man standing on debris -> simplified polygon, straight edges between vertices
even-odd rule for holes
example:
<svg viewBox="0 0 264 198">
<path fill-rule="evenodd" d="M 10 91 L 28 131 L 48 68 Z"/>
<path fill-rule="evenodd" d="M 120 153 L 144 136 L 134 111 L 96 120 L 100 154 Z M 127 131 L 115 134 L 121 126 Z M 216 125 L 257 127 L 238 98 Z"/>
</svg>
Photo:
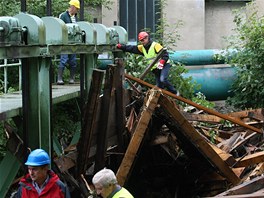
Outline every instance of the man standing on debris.
<svg viewBox="0 0 264 198">
<path fill-rule="evenodd" d="M 28 198 L 47 197 L 66 198 L 70 198 L 70 194 L 68 189 L 65 185 L 53 171 L 49 169 L 50 159 L 49 155 L 45 151 L 41 149 L 37 149 L 32 151 L 29 155 L 25 165 L 29 166 L 28 167 L 28 174 L 20 180 L 18 189 L 17 193 L 15 197 L 20 198 Z"/>
<path fill-rule="evenodd" d="M 117 48 L 123 50 L 123 51 L 132 53 L 142 55 L 147 59 L 149 64 L 151 63 L 151 62 L 163 48 L 160 44 L 151 40 L 148 33 L 143 31 L 138 34 L 138 40 L 142 43 L 136 46 L 132 45 L 129 45 L 117 44 Z M 169 81 L 168 79 L 169 71 L 171 65 L 169 62 L 169 55 L 167 51 L 165 50 L 161 58 L 158 63 L 153 66 L 151 70 L 155 75 L 156 81 L 156 85 L 160 88 L 165 89 L 163 88 L 167 88 L 171 93 L 179 95 L 177 91 Z"/>
<path fill-rule="evenodd" d="M 68 63 L 70 67 L 70 77 L 69 84 L 74 84 L 75 80 L 75 75 L 77 63 L 76 58 L 76 54 L 61 54 L 59 67 L 58 68 L 58 75 L 57 84 L 60 85 L 64 85 L 63 77 L 63 73 L 66 65 Z M 59 18 L 63 20 L 66 23 L 76 23 L 78 19 L 77 18 L 77 13 L 80 8 L 80 4 L 79 0 L 71 0 L 69 3 L 70 7 L 64 12 L 60 14 Z"/>
<path fill-rule="evenodd" d="M 99 195 L 103 197 L 104 198 L 133 198 L 133 197 L 128 190 L 123 187 L 122 187 L 117 183 L 117 179 L 113 171 L 105 168 L 96 173 L 93 178 L 92 181 L 94 185 L 97 195 Z"/>
</svg>

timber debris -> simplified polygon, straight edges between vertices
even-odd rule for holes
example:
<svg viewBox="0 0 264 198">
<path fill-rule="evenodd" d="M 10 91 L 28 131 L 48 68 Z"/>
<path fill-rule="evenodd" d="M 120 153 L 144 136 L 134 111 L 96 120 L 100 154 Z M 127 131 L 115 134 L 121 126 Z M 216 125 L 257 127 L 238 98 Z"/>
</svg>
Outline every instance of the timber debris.
<svg viewBox="0 0 264 198">
<path fill-rule="evenodd" d="M 124 66 L 122 60 L 118 59 L 113 65 L 109 65 L 106 71 L 94 70 L 89 96 L 84 106 L 81 134 L 77 144 L 71 145 L 64 150 L 64 155 L 55 157 L 54 161 L 61 175 L 72 188 L 72 193 L 83 197 L 87 197 L 93 194 L 90 178 L 100 169 L 107 166 L 116 172 L 119 183 L 126 186 L 137 197 L 167 197 L 264 197 L 263 173 L 264 169 L 263 131 L 264 109 L 258 109 L 227 113 L 223 114 L 199 105 L 180 96 L 174 95 L 167 91 L 158 88 L 139 79 L 124 73 Z M 123 87 L 125 79 L 131 86 L 133 81 L 151 89 L 141 93 L 132 85 L 130 90 Z M 179 105 L 180 101 L 192 107 L 192 111 L 188 111 Z M 103 92 L 100 96 L 100 90 L 102 84 L 105 75 Z"/>
</svg>

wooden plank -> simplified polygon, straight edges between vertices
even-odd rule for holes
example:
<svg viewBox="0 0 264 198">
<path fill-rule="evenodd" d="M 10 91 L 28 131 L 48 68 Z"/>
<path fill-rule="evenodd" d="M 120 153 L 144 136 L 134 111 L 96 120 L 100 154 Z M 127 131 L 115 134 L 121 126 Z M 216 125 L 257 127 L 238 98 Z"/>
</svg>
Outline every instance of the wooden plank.
<svg viewBox="0 0 264 198">
<path fill-rule="evenodd" d="M 114 115 L 115 117 L 114 113 L 110 113 L 111 103 L 114 97 L 112 93 L 113 92 L 114 70 L 117 68 L 113 65 L 108 65 L 108 67 L 106 71 L 103 94 L 100 112 L 99 120 L 98 122 L 100 123 L 98 127 L 97 136 L 97 141 L 96 145 L 97 145 L 96 149 L 95 164 L 94 172 L 96 173 L 96 172 L 105 167 L 105 160 L 107 145 L 107 136 L 109 120 L 110 119 L 109 117 Z"/>
<path fill-rule="evenodd" d="M 195 129 L 181 113 L 175 108 L 173 108 L 171 101 L 165 97 L 161 95 L 160 100 L 159 98 L 159 103 L 164 110 L 169 114 L 170 114 L 180 128 L 180 130 L 190 141 L 206 158 L 212 164 L 227 178 L 227 180 L 233 184 L 237 184 L 241 182 L 239 178 L 221 157 L 215 151 L 212 147 L 209 142 L 207 142 L 205 138 L 198 132 Z"/>
<path fill-rule="evenodd" d="M 116 128 L 118 140 L 118 150 L 119 152 L 123 152 L 125 151 L 124 144 L 123 136 L 125 128 L 126 120 L 125 112 L 124 91 L 123 83 L 124 81 L 124 66 L 123 59 L 119 59 L 121 58 L 115 60 L 116 68 L 114 75 L 115 98 L 116 118 L 117 128 Z"/>
<path fill-rule="evenodd" d="M 249 178 L 253 178 L 259 176 L 261 176 L 263 174 L 264 170 L 264 162 L 260 162 L 262 163 L 259 163 L 251 173 L 249 176 Z"/>
<path fill-rule="evenodd" d="M 226 162 L 229 166 L 234 166 L 232 165 L 236 163 L 236 162 L 235 158 L 230 154 L 224 151 L 213 144 L 209 144 L 213 149 L 221 158 L 222 160 Z"/>
<path fill-rule="evenodd" d="M 221 149 L 227 152 L 231 152 L 230 151 L 233 145 L 237 143 L 245 134 L 245 132 L 237 132 L 233 134 L 234 135 L 230 137 L 230 138 L 223 141 L 218 144 L 217 146 Z"/>
<path fill-rule="evenodd" d="M 190 121 L 197 121 L 204 122 L 217 123 L 221 123 L 219 122 L 223 121 L 223 119 L 218 117 L 214 115 L 202 114 L 195 114 L 183 112 L 183 114 L 186 118 L 187 119 Z"/>
<path fill-rule="evenodd" d="M 264 109 L 262 108 L 258 109 L 250 110 L 235 112 L 229 113 L 227 115 L 234 117 L 241 118 L 239 119 L 248 118 L 252 118 L 257 120 L 264 121 Z"/>
<path fill-rule="evenodd" d="M 262 189 L 263 189 L 264 185 L 263 186 L 264 180 L 264 176 L 259 177 L 255 178 L 254 179 L 248 182 L 245 182 L 226 191 L 214 197 L 231 197 L 237 195 L 236 197 L 238 198 L 239 197 L 260 197 L 258 196 L 260 195 L 253 193 L 258 191 Z M 264 193 L 263 195 L 262 193 L 262 197 L 263 197 Z M 263 190 L 262 192 L 263 193 Z M 248 195 L 245 195 L 246 194 Z"/>
<path fill-rule="evenodd" d="M 206 112 L 210 114 L 215 115 L 226 120 L 228 120 L 234 123 L 261 134 L 263 133 L 262 129 L 259 129 L 255 127 L 248 125 L 241 121 L 232 117 L 225 115 L 213 110 L 200 105 L 189 100 L 183 97 L 179 96 L 176 95 L 170 92 L 163 89 L 159 89 L 163 92 L 162 93 L 167 95 L 178 100 L 195 107 Z M 155 86 L 144 81 L 140 79 L 127 74 L 125 74 L 125 77 L 131 80 L 133 80 L 142 85 L 152 88 L 156 87 Z"/>
<path fill-rule="evenodd" d="M 98 109 L 99 98 L 101 90 L 102 80 L 103 80 L 104 72 L 99 70 L 94 70 L 92 76 L 91 86 L 90 88 L 88 100 L 85 106 L 84 118 L 82 118 L 82 127 L 80 137 L 77 146 L 78 153 L 77 160 L 78 161 L 77 166 L 77 170 L 80 176 L 82 174 L 86 172 L 86 166 L 88 163 L 89 154 L 90 150 L 92 134 L 95 128 L 95 121 Z"/>
<path fill-rule="evenodd" d="M 237 162 L 234 167 L 246 167 L 252 165 L 258 164 L 259 163 L 264 162 L 264 151 L 260 151 L 262 152 L 253 153 L 255 154 L 248 155 L 242 158 L 238 158 L 237 161 Z"/>
<path fill-rule="evenodd" d="M 160 97 L 160 92 L 156 90 L 151 90 L 148 98 L 140 115 L 140 117 L 136 127 L 133 135 L 127 148 L 125 155 L 117 172 L 117 177 L 118 183 L 122 186 L 123 186 L 125 182 L 130 171 L 132 165 L 136 156 L 137 152 L 145 134 L 147 128 L 152 115 L 157 105 L 159 97 Z"/>
<path fill-rule="evenodd" d="M 245 134 L 245 137 L 234 145 L 230 150 L 230 152 L 234 151 L 236 149 L 240 146 L 244 144 L 250 140 L 252 138 L 258 135 L 256 132 L 250 132 L 252 131 L 246 133 L 248 134 Z"/>
<path fill-rule="evenodd" d="M 237 195 L 223 196 L 218 196 L 220 197 L 216 196 L 219 198 L 221 197 L 226 198 L 263 198 L 264 196 L 264 192 L 262 191 L 260 192 L 259 192 L 255 194 L 256 193 L 252 194 L 243 194 Z"/>
</svg>

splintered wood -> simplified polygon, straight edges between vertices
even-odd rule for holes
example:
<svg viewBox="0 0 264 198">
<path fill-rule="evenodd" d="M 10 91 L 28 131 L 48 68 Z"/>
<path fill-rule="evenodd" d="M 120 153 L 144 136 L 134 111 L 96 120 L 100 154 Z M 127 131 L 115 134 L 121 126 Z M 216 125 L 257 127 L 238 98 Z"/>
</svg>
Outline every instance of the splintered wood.
<svg viewBox="0 0 264 198">
<path fill-rule="evenodd" d="M 222 114 L 213 110 L 209 110 L 204 107 L 199 109 L 198 113 L 189 113 L 182 111 L 177 108 L 172 100 L 162 94 L 158 99 L 159 112 L 154 114 L 159 114 L 165 120 L 164 124 L 169 128 L 170 133 L 174 135 L 177 140 L 174 144 L 180 143 L 175 147 L 180 147 L 187 156 L 192 152 L 201 153 L 196 155 L 200 159 L 190 159 L 197 163 L 197 171 L 199 171 L 199 160 L 204 161 L 207 166 L 213 168 L 214 172 L 210 169 L 202 175 L 212 175 L 208 177 L 200 177 L 203 184 L 207 183 L 207 191 L 204 195 L 209 196 L 216 195 L 224 190 L 240 184 L 255 177 L 252 174 L 258 167 L 257 177 L 259 174 L 259 166 L 264 160 L 264 155 L 262 150 L 263 140 L 263 135 L 262 130 L 264 118 L 263 113 L 263 109 L 252 110 Z M 128 179 L 128 174 L 138 149 L 139 145 L 142 141 L 143 136 L 148 129 L 146 127 L 149 123 L 144 123 L 145 126 L 135 131 L 128 147 L 125 155 L 117 173 L 118 178 L 122 185 L 125 183 L 125 179 Z M 158 133 L 152 144 L 165 144 L 168 140 L 168 134 L 163 136 Z M 217 177 L 221 177 L 223 187 L 218 190 L 213 190 L 215 187 L 214 181 L 220 180 Z M 149 122 L 151 114 L 146 117 L 143 113 L 138 118 Z M 178 99 L 184 102 L 187 100 L 177 96 L 172 97 Z M 171 96 L 164 90 L 160 90 L 161 93 Z M 166 151 L 171 152 L 171 156 L 173 156 L 172 150 L 167 148 Z M 139 136 L 141 140 L 133 138 Z M 151 100 L 150 97 L 144 100 Z M 140 126 L 142 123 L 136 123 Z M 193 149 L 188 148 L 188 143 L 191 148 Z M 200 107 L 198 104 L 196 108 Z M 212 115 L 206 113 L 213 113 Z M 210 187 L 212 190 L 210 193 Z"/>
<path fill-rule="evenodd" d="M 263 180 L 264 164 L 263 137 L 264 109 L 258 109 L 223 114 L 195 103 L 187 99 L 156 87 L 142 80 L 120 72 L 116 72 L 114 67 L 109 67 L 107 72 L 103 96 L 99 98 L 100 91 L 99 86 L 91 86 L 91 92 L 85 110 L 81 135 L 77 147 L 77 152 L 71 145 L 71 149 L 75 154 L 71 156 L 65 155 L 63 159 L 57 160 L 57 164 L 62 172 L 66 172 L 76 164 L 79 175 L 89 172 L 94 173 L 105 166 L 107 160 L 114 156 L 116 175 L 120 185 L 126 185 L 130 180 L 135 167 L 139 164 L 139 169 L 143 169 L 141 163 L 152 169 L 162 172 L 164 169 L 155 169 L 156 161 L 148 156 L 139 160 L 147 144 L 149 150 L 158 148 L 166 154 L 166 158 L 169 162 L 167 167 L 162 157 L 158 156 L 158 168 L 161 164 L 168 171 L 158 179 L 167 181 L 168 174 L 175 175 L 169 182 L 174 184 L 187 185 L 186 190 L 191 192 L 184 197 L 198 196 L 203 197 L 263 197 L 264 187 Z M 151 89 L 145 93 L 138 91 L 132 85 L 130 92 L 125 94 L 120 82 L 115 81 L 123 81 L 123 74 L 129 84 L 133 85 L 130 80 Z M 190 106 L 189 112 L 180 107 L 178 101 L 182 102 Z M 98 73 L 98 78 L 94 77 L 95 85 L 101 85 L 101 77 Z M 250 191 L 245 191 L 253 185 L 257 183 L 258 187 Z"/>
</svg>

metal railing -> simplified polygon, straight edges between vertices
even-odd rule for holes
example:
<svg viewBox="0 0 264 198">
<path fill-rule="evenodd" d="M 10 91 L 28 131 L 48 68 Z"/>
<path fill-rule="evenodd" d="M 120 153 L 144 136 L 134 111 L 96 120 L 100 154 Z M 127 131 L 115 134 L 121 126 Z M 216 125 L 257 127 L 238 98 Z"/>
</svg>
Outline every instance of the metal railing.
<svg viewBox="0 0 264 198">
<path fill-rule="evenodd" d="M 13 58 L 10 64 L 8 61 L 10 59 L 3 59 L 1 60 L 0 61 L 0 69 L 2 69 L 3 67 L 4 72 L 3 79 L 4 77 L 3 83 L 4 89 L 4 93 L 7 93 L 8 91 L 8 68 L 11 67 L 18 66 L 19 68 L 19 77 L 18 81 L 19 85 L 18 87 L 20 91 L 22 87 L 22 74 L 21 59 L 16 59 L 18 60 L 13 61 Z"/>
</svg>

